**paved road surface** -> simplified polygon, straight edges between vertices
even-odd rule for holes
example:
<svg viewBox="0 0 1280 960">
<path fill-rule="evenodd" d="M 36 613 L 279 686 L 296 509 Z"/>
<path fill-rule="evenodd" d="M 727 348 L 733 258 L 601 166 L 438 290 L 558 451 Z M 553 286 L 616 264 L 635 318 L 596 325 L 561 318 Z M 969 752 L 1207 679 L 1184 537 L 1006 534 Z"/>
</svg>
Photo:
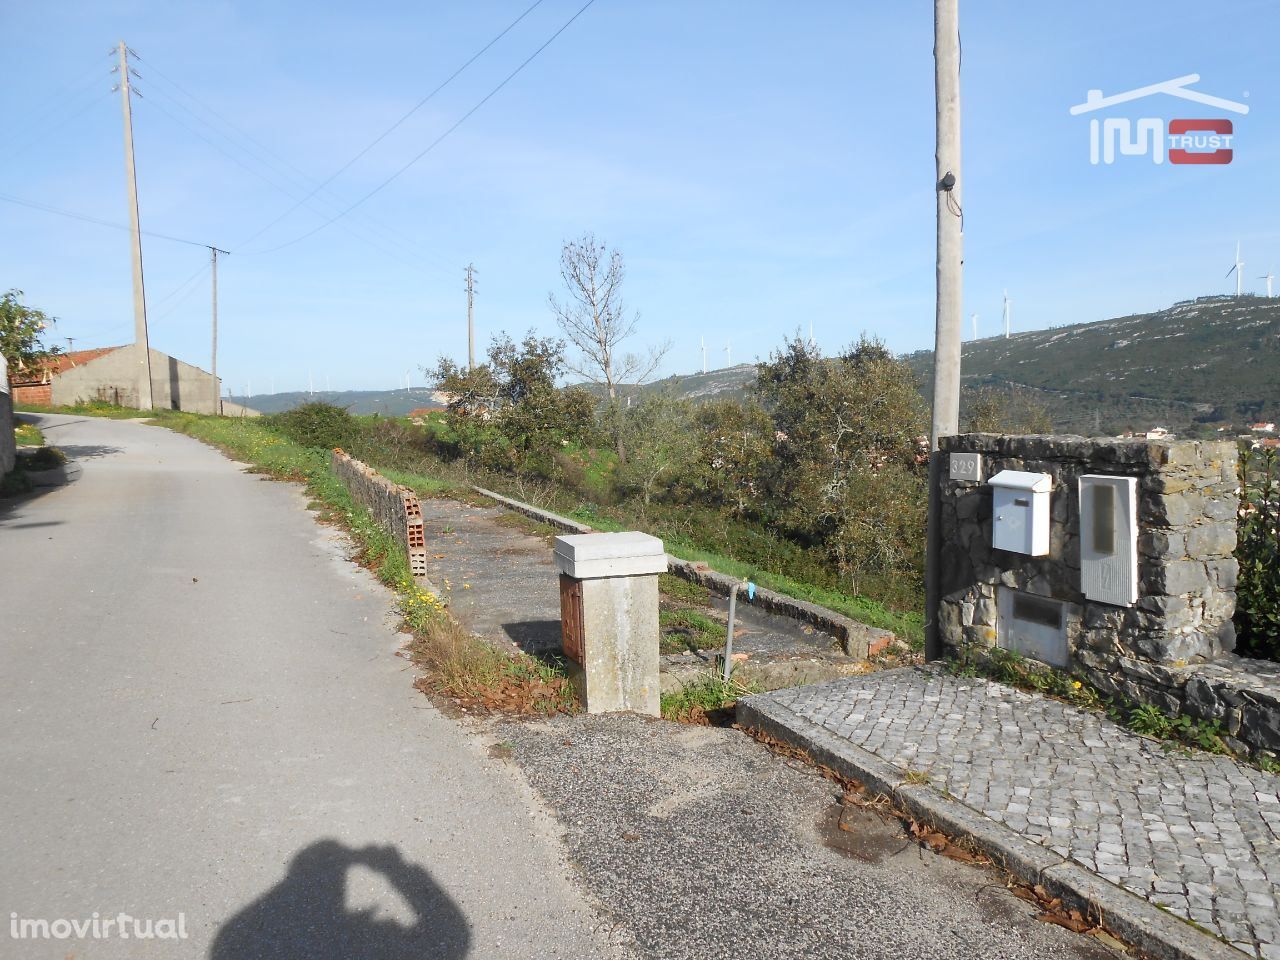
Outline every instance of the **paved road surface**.
<svg viewBox="0 0 1280 960">
<path fill-rule="evenodd" d="M 589 957 L 606 953 L 591 937 L 596 921 L 570 882 L 550 821 L 509 772 L 413 689 L 388 618 L 390 596 L 348 561 L 332 531 L 313 523 L 296 486 L 262 481 L 192 439 L 139 423 L 45 415 L 40 425 L 83 469 L 75 483 L 0 509 L 0 919 L 100 919 L 120 913 L 156 920 L 184 914 L 189 940 L 57 942 L 12 939 L 13 929 L 0 930 L 0 956 L 7 958 L 248 957 Z"/>
</svg>

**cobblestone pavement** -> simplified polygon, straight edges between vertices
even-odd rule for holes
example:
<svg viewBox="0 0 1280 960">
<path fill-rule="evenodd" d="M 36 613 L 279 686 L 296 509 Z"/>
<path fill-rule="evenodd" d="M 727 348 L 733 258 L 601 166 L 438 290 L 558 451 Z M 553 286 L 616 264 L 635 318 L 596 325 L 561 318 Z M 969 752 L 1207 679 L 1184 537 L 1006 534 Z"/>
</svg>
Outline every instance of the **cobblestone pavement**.
<svg viewBox="0 0 1280 960">
<path fill-rule="evenodd" d="M 1280 778 L 1223 757 L 1180 751 L 1132 733 L 1096 713 L 979 679 L 957 678 L 925 668 L 910 668 L 779 691 L 765 696 L 797 715 L 906 770 L 928 772 L 932 785 L 1035 842 L 1123 887 L 1226 938 L 1254 956 L 1280 959 Z"/>
</svg>

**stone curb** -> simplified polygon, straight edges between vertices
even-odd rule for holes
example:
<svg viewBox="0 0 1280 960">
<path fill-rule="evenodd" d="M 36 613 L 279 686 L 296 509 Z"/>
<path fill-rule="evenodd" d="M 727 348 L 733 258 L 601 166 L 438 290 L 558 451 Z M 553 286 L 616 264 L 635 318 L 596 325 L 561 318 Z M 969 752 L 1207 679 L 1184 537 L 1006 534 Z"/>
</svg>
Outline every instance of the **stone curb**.
<svg viewBox="0 0 1280 960">
<path fill-rule="evenodd" d="M 764 694 L 737 701 L 736 721 L 745 731 L 757 731 L 807 753 L 813 761 L 892 799 L 900 807 L 952 837 L 968 839 L 1022 882 L 1042 885 L 1053 894 L 1102 918 L 1107 928 L 1137 948 L 1161 960 L 1239 960 L 1243 952 L 1074 863 L 1018 835 L 1010 829 L 927 785 L 906 783 L 902 769 L 797 715 Z"/>
<path fill-rule="evenodd" d="M 563 531 L 573 534 L 584 534 L 596 532 L 592 527 L 540 508 L 512 499 L 472 484 L 469 488 L 513 511 Z"/>
<path fill-rule="evenodd" d="M 762 588 L 757 588 L 754 605 L 775 613 L 810 624 L 836 638 L 847 656 L 861 660 L 890 646 L 897 639 L 892 632 L 867 625 L 825 607 Z M 590 526 L 471 484 L 472 490 L 514 511 L 565 532 L 583 534 L 596 532 Z M 668 572 L 727 596 L 737 579 L 690 561 L 686 561 L 668 554 Z"/>
<path fill-rule="evenodd" d="M 892 632 L 867 625 L 827 608 L 758 586 L 752 605 L 811 625 L 837 638 L 846 656 L 861 660 L 886 649 L 897 639 Z M 699 564 L 668 555 L 669 572 L 726 596 L 739 580 Z"/>
</svg>

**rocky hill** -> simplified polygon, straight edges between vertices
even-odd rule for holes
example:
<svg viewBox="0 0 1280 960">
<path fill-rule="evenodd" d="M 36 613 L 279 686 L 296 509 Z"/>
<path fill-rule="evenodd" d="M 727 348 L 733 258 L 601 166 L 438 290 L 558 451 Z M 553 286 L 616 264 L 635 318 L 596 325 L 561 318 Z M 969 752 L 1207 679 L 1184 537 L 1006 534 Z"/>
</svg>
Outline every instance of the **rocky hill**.
<svg viewBox="0 0 1280 960">
<path fill-rule="evenodd" d="M 1058 428 L 1081 432 L 1144 429 L 1159 425 L 1182 431 L 1230 423 L 1237 429 L 1248 421 L 1280 418 L 1280 299 L 1246 297 L 1204 297 L 1152 313 L 979 340 L 963 344 L 962 376 L 965 387 L 994 386 L 1033 391 L 1048 408 Z M 921 351 L 907 357 L 929 391 L 932 377 L 932 351 Z"/>
</svg>

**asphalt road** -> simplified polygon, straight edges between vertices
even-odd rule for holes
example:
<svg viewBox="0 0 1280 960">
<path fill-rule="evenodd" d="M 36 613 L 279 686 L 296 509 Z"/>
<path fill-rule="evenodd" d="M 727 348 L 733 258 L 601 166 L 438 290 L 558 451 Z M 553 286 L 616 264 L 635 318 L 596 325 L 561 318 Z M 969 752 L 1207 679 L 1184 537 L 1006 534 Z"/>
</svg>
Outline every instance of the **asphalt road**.
<svg viewBox="0 0 1280 960">
<path fill-rule="evenodd" d="M 0 507 L 0 919 L 0 956 L 7 958 L 426 958 L 598 957 L 611 953 L 592 933 L 600 925 L 572 881 L 552 822 L 523 781 L 414 690 L 390 615 L 391 596 L 345 557 L 341 537 L 314 522 L 298 487 L 262 480 L 192 439 L 136 422 L 42 415 L 40 427 L 74 459 L 73 483 Z M 186 932 L 186 939 L 123 939 L 104 923 L 122 913 L 153 923 L 151 933 Z M 80 920 L 85 938 L 39 939 L 43 920 L 51 935 Z"/>
</svg>

